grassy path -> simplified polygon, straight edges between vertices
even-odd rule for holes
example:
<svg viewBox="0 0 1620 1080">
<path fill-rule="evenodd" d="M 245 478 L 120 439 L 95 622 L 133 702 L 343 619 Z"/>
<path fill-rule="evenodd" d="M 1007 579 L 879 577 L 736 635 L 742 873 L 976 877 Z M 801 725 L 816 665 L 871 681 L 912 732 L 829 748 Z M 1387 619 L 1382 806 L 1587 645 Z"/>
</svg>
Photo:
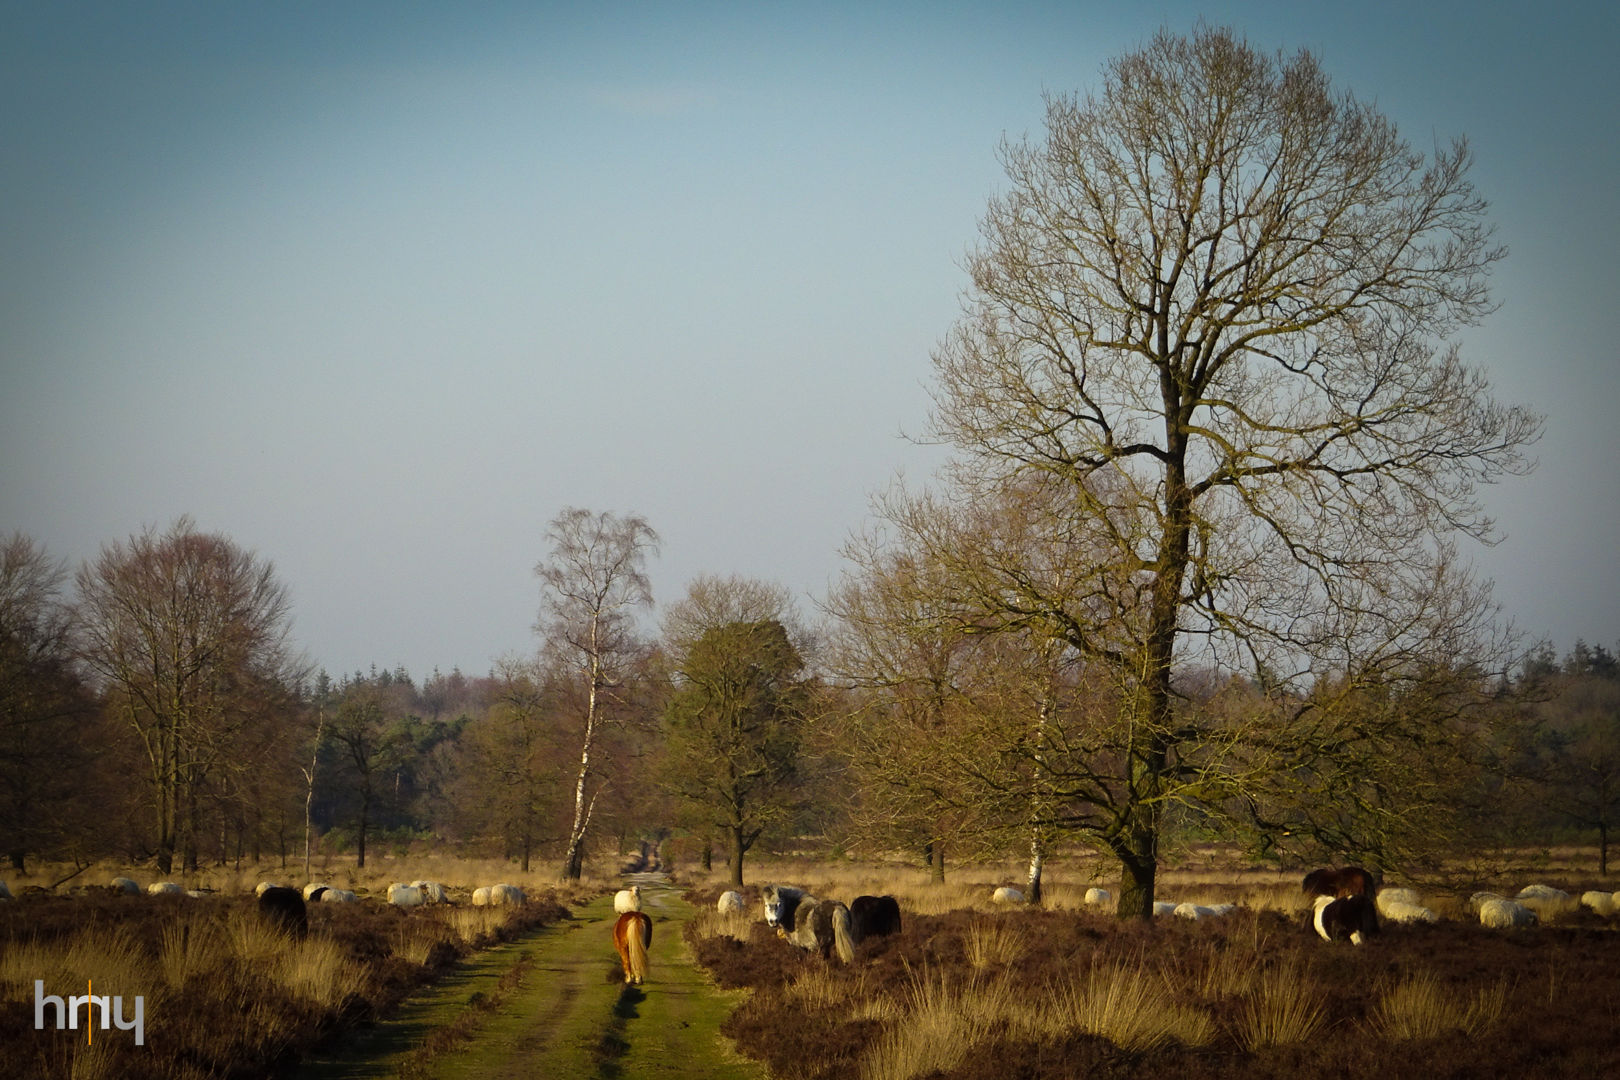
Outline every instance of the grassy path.
<svg viewBox="0 0 1620 1080">
<path fill-rule="evenodd" d="M 655 921 L 648 980 L 642 987 L 625 987 L 609 934 L 615 917 L 610 896 L 576 910 L 573 918 L 481 954 L 408 1003 L 396 1018 L 356 1037 L 340 1054 L 309 1064 L 295 1074 L 297 1080 L 377 1080 L 404 1075 L 441 1080 L 532 1077 L 688 1080 L 764 1080 L 764 1066 L 737 1058 L 718 1030 L 738 999 L 711 986 L 690 956 L 680 930 L 694 912 L 660 876 L 639 874 L 632 879 L 642 886 L 643 908 Z M 493 997 L 500 999 L 460 1045 L 426 1056 L 417 1049 L 432 1032 Z M 521 982 L 501 987 L 501 977 L 525 958 Z"/>
</svg>

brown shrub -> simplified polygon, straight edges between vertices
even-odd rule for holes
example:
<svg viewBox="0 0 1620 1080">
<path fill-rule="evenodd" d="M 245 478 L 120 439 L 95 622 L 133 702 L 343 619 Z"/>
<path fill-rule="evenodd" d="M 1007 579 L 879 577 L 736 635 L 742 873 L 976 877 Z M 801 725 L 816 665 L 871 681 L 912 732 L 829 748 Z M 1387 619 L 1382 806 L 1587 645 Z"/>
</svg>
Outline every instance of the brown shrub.
<svg viewBox="0 0 1620 1080">
<path fill-rule="evenodd" d="M 1118 922 L 1105 912 L 1020 910 L 999 913 L 963 911 L 931 916 L 908 913 L 902 935 L 867 943 L 852 966 L 824 962 L 777 939 L 758 922 L 746 943 L 727 937 L 691 938 L 696 956 L 722 986 L 755 989 L 725 1027 L 744 1052 L 768 1062 L 777 1077 L 857 1077 L 885 1032 L 905 1023 L 909 989 L 922 977 L 960 990 L 979 978 L 1010 978 L 1037 1019 L 1062 1003 L 1057 991 L 1096 971 L 1138 970 L 1163 982 L 1172 1002 L 1207 1014 L 1215 1034 L 1206 1045 L 1163 1044 L 1133 1052 L 1079 1032 L 1035 1034 L 1024 1020 L 996 1025 L 949 1070 L 928 1073 L 928 1080 L 1006 1080 L 1010 1077 L 1174 1077 L 1185 1080 L 1332 1075 L 1349 1080 L 1429 1080 L 1620 1075 L 1620 1040 L 1614 1037 L 1614 1017 L 1620 1014 L 1620 936 L 1607 921 L 1575 915 L 1555 926 L 1505 933 L 1462 921 L 1390 926 L 1369 946 L 1329 945 L 1315 936 L 1300 913 L 1242 910 L 1221 920 Z M 1388 1023 L 1390 988 L 1420 983 L 1440 999 L 1469 1003 L 1501 996 L 1501 1010 L 1471 1033 L 1449 1028 L 1430 1038 L 1392 1038 Z M 1010 965 L 973 964 L 972 935 L 1000 918 L 1016 928 L 1022 948 Z M 1310 1023 L 1288 1024 L 1278 1015 L 1257 1028 L 1256 1010 L 1276 1006 L 1290 979 L 1321 1011 Z M 817 1007 L 807 1008 L 787 990 L 802 974 L 820 967 Z"/>
<path fill-rule="evenodd" d="M 144 1080 L 208 1077 L 271 1077 L 361 1020 L 385 1015 L 418 986 L 473 949 L 447 909 L 420 909 L 409 913 L 374 903 L 309 905 L 309 936 L 302 943 L 264 932 L 252 894 L 214 897 L 117 897 L 89 893 L 75 897 L 39 896 L 0 906 L 0 1065 L 0 1075 L 52 1078 L 89 1074 Z M 45 994 L 83 994 L 78 978 L 95 979 L 95 993 L 123 996 L 128 1020 L 137 994 L 144 999 L 145 1046 L 135 1048 L 131 1031 L 90 1032 L 34 1030 L 34 979 L 45 980 Z M 567 915 L 554 900 L 544 899 L 513 910 L 507 922 L 477 936 L 482 945 L 504 940 Z M 405 927 L 426 946 L 418 964 L 399 956 L 395 945 Z"/>
</svg>

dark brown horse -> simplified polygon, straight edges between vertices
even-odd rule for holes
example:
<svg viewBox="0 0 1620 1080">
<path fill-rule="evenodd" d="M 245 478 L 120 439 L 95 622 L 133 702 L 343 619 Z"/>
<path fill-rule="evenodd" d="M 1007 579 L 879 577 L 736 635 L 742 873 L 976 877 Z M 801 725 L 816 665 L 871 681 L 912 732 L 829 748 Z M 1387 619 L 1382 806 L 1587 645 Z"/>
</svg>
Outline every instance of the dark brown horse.
<svg viewBox="0 0 1620 1080">
<path fill-rule="evenodd" d="M 869 938 L 899 933 L 902 927 L 901 914 L 896 899 L 889 895 L 876 896 L 862 895 L 855 898 L 848 904 L 852 923 L 852 935 L 856 943 Z"/>
<path fill-rule="evenodd" d="M 637 911 L 622 913 L 614 924 L 613 933 L 614 943 L 620 957 L 626 984 L 639 984 L 644 982 L 647 971 L 648 950 L 652 939 L 652 920 L 647 914 Z"/>
<path fill-rule="evenodd" d="M 1324 896 L 1340 898 L 1359 896 L 1372 900 L 1376 896 L 1377 884 L 1373 875 L 1362 867 L 1348 866 L 1339 869 L 1327 868 L 1316 869 L 1307 874 L 1302 881 L 1302 889 L 1307 896 Z"/>
</svg>

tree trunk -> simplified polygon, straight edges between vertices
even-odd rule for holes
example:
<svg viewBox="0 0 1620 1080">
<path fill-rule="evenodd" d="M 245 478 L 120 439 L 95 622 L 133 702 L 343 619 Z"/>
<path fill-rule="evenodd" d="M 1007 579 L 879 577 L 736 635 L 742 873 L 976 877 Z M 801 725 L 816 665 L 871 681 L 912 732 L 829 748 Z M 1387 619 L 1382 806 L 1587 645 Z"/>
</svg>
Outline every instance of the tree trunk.
<svg viewBox="0 0 1620 1080">
<path fill-rule="evenodd" d="M 1152 918 L 1156 878 L 1156 858 L 1151 855 L 1144 858 L 1137 855 L 1121 855 L 1122 881 L 1121 893 L 1116 913 L 1119 919 L 1148 919 Z"/>
<path fill-rule="evenodd" d="M 739 890 L 743 888 L 743 862 L 745 847 L 744 827 L 735 825 L 732 830 L 733 835 L 732 856 L 730 860 L 730 882 L 733 887 Z"/>
<path fill-rule="evenodd" d="M 943 844 L 936 840 L 931 840 L 925 846 L 925 854 L 930 872 L 930 880 L 935 883 L 943 884 L 945 880 L 945 860 Z"/>
<path fill-rule="evenodd" d="M 1042 903 L 1042 877 L 1044 865 L 1044 855 L 1039 835 L 1037 832 L 1031 839 L 1031 855 L 1026 884 L 1026 903 L 1033 905 Z"/>
<path fill-rule="evenodd" d="M 590 817 L 586 805 L 585 793 L 590 767 L 597 715 L 597 707 L 600 678 L 600 661 L 594 653 L 591 658 L 590 683 L 588 694 L 585 727 L 575 794 L 575 812 L 565 859 L 564 877 L 570 880 L 579 880 L 582 873 L 584 834 Z"/>
</svg>

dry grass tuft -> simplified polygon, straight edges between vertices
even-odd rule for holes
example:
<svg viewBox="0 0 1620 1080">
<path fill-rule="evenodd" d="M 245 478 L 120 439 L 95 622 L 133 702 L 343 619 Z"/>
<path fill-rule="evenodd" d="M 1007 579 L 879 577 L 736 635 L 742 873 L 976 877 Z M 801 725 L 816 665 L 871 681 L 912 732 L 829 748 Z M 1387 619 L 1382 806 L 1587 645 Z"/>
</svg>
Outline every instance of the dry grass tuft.
<svg viewBox="0 0 1620 1080">
<path fill-rule="evenodd" d="M 980 971 L 992 967 L 1008 967 L 1017 963 L 1027 951 L 1028 943 L 1026 934 L 1017 926 L 1004 919 L 977 919 L 969 926 L 964 940 L 965 954 L 972 967 Z"/>
<path fill-rule="evenodd" d="M 899 1006 L 904 1016 L 889 1026 L 864 1059 L 861 1069 L 862 1080 L 903 1080 L 955 1069 L 975 1046 L 987 1039 L 1000 1024 L 1024 1017 L 1018 993 L 1009 979 L 980 980 L 976 978 L 961 986 L 952 986 L 947 979 L 924 976 L 913 975 L 905 1002 Z"/>
<path fill-rule="evenodd" d="M 1506 1003 L 1508 988 L 1505 978 L 1491 986 L 1464 993 L 1445 985 L 1431 972 L 1421 972 L 1406 977 L 1386 988 L 1379 997 L 1369 1021 L 1372 1030 L 1383 1038 L 1392 1041 L 1432 1039 L 1458 1030 L 1471 1038 L 1486 1034 L 1500 1018 Z"/>
<path fill-rule="evenodd" d="M 725 937 L 744 943 L 750 942 L 755 917 L 750 911 L 721 913 L 711 906 L 699 911 L 691 921 L 694 933 L 703 938 Z"/>
<path fill-rule="evenodd" d="M 1102 1037 L 1122 1048 L 1135 1051 L 1146 1050 L 1171 1042 L 1200 1047 L 1212 1040 L 1217 1030 L 1214 1022 L 1205 1012 L 1177 1003 L 1164 980 L 1141 964 L 1111 963 L 1095 966 L 1083 977 L 1053 991 L 1050 1018 L 1045 1024 L 1053 1035 L 1076 1031 Z"/>
<path fill-rule="evenodd" d="M 1282 963 L 1258 973 L 1237 1024 L 1236 1035 L 1239 1045 L 1251 1052 L 1264 1047 L 1304 1043 L 1314 1037 L 1327 1021 L 1327 996 L 1324 987 L 1309 978 L 1306 963 L 1297 961 Z"/>
</svg>

